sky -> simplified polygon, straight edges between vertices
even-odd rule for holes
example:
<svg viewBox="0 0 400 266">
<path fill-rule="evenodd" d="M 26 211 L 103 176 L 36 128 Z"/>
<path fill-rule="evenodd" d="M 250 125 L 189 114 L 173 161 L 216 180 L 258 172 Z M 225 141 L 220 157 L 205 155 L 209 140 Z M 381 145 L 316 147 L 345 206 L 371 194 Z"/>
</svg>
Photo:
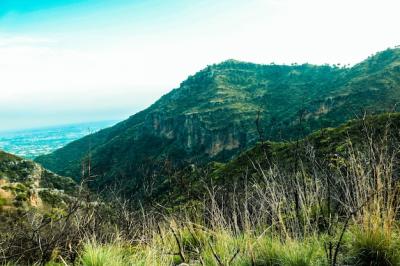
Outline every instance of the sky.
<svg viewBox="0 0 400 266">
<path fill-rule="evenodd" d="M 0 130 L 27 128 L 99 120 L 121 120 L 147 107 L 161 96 L 179 85 L 185 79 L 208 65 L 230 59 L 268 64 L 272 62 L 280 64 L 302 63 L 325 64 L 354 64 L 381 50 L 400 44 L 400 0 L 220 0 L 13 0 L 0 0 Z"/>
</svg>

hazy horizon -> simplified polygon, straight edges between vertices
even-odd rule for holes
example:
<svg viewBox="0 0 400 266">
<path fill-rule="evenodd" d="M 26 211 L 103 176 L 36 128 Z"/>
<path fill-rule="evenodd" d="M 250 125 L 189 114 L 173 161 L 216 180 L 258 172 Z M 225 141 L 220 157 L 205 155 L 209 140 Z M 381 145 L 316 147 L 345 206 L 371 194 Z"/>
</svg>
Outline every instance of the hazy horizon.
<svg viewBox="0 0 400 266">
<path fill-rule="evenodd" d="M 53 129 L 57 129 L 70 126 L 88 126 L 89 131 L 91 125 L 104 124 L 108 124 L 108 126 L 106 127 L 112 126 L 121 121 L 129 117 L 125 117 L 120 119 L 114 120 L 97 120 L 83 121 L 75 122 L 59 123 L 55 123 L 43 124 L 38 126 L 28 127 L 23 126 L 19 128 L 0 129 L 0 133 L 7 135 L 8 133 L 13 134 L 15 134 L 27 132 L 31 132 L 39 130 Z"/>
<path fill-rule="evenodd" d="M 353 64 L 361 61 L 374 53 L 400 44 L 400 18 L 397 14 L 400 4 L 394 0 L 373 1 L 319 0 L 247 0 L 198 1 L 160 0 L 145 1 L 133 0 L 42 0 L 36 1 L 6 0 L 0 2 L 0 89 L 0 130 L 20 129 L 92 121 L 121 120 L 147 107 L 161 96 L 176 87 L 185 79 L 208 65 L 230 59 L 266 64 L 273 62 L 280 64 L 302 63 L 323 64 Z"/>
</svg>

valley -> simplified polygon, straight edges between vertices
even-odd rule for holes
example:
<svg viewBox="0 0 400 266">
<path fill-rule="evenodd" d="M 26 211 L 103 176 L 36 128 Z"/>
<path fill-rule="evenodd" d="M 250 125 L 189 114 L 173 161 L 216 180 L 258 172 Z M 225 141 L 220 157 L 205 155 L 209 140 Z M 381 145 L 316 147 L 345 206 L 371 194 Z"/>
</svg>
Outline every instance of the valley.
<svg viewBox="0 0 400 266">
<path fill-rule="evenodd" d="M 104 128 L 114 125 L 115 121 L 100 121 L 100 122 L 66 125 L 33 129 L 6 131 L 0 131 L 0 149 L 28 159 L 33 159 L 38 156 L 48 154 L 60 148 L 73 141 Z"/>
</svg>

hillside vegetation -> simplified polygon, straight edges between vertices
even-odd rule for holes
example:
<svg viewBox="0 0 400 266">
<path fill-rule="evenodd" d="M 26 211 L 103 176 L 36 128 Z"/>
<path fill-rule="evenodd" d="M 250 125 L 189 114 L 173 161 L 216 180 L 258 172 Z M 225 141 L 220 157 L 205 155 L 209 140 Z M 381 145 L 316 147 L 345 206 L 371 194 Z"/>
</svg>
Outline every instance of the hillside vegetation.
<svg viewBox="0 0 400 266">
<path fill-rule="evenodd" d="M 210 66 L 190 77 L 177 88 L 167 94 L 147 109 L 112 127 L 78 140 L 51 154 L 39 157 L 35 160 L 60 175 L 71 176 L 77 180 L 81 176 L 83 160 L 90 161 L 92 175 L 97 177 L 91 183 L 92 188 L 101 189 L 116 183 L 122 184 L 124 191 L 141 200 L 146 193 L 143 188 L 149 176 L 154 176 L 158 183 L 165 181 L 166 177 L 163 173 L 171 167 L 177 167 L 189 164 L 203 164 L 211 161 L 224 162 L 243 151 L 253 146 L 259 140 L 283 141 L 301 138 L 318 129 L 338 125 L 350 119 L 363 116 L 364 112 L 375 113 L 392 110 L 400 100 L 400 49 L 387 49 L 350 68 L 333 66 L 297 65 L 260 65 L 229 60 L 222 63 Z"/>
<path fill-rule="evenodd" d="M 68 200 L 68 194 L 74 194 L 77 186 L 75 182 L 70 178 L 60 176 L 45 169 L 32 161 L 23 159 L 13 155 L 0 151 L 0 211 L 13 211 L 20 208 L 25 208 L 34 207 L 38 208 L 53 207 L 58 207 L 65 204 L 64 200 Z"/>
<path fill-rule="evenodd" d="M 124 198 L 108 190 L 107 204 L 82 204 L 69 215 L 53 218 L 52 223 L 44 225 L 40 231 L 33 234 L 42 241 L 41 248 L 36 246 L 13 248 L 5 241 L 0 248 L 6 259 L 29 263 L 50 261 L 49 265 L 155 265 L 368 265 L 400 265 L 398 215 L 399 198 L 400 113 L 388 113 L 352 121 L 335 128 L 326 128 L 297 141 L 260 143 L 226 164 L 213 163 L 203 168 L 193 167 L 170 176 L 168 194 L 158 199 L 159 204 L 136 210 L 130 198 Z M 30 235 L 31 226 L 19 226 Z M 173 201 L 173 209 L 168 204 L 168 198 Z"/>
</svg>

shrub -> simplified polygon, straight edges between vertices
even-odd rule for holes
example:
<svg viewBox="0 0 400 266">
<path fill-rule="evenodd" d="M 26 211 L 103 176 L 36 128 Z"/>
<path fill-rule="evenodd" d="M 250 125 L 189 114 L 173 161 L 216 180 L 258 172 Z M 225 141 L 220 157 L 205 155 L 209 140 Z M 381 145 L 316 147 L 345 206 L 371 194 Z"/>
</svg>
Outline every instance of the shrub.
<svg viewBox="0 0 400 266">
<path fill-rule="evenodd" d="M 323 245 L 317 240 L 311 239 L 312 240 L 297 241 L 289 240 L 283 243 L 277 239 L 273 239 L 266 237 L 259 240 L 257 244 L 254 247 L 253 255 L 254 257 L 254 265 L 289 266 L 297 266 L 320 265 L 326 265 L 322 248 Z"/>
<path fill-rule="evenodd" d="M 96 244 L 93 240 L 85 245 L 79 260 L 80 264 L 84 266 L 117 266 L 128 265 L 126 261 L 124 264 L 123 258 L 123 254 L 120 247 L 111 244 L 107 245 L 102 245 Z"/>
<path fill-rule="evenodd" d="M 251 241 L 250 237 L 246 234 L 234 235 L 230 232 L 226 230 L 221 230 L 215 233 L 212 237 L 212 241 L 209 241 L 205 247 L 201 255 L 205 265 L 221 265 L 220 262 L 223 265 L 247 265 L 250 260 L 248 256 L 246 256 L 247 252 L 248 246 Z"/>
<path fill-rule="evenodd" d="M 0 198 L 0 207 L 5 206 L 3 205 L 7 205 L 7 200 L 3 198 Z"/>
<path fill-rule="evenodd" d="M 360 265 L 358 266 L 367 265 L 369 266 L 374 265 L 385 266 L 396 265 L 400 265 L 400 255 L 397 238 L 392 234 L 388 235 L 382 230 L 362 230 L 358 229 L 354 234 L 353 240 L 350 244 L 349 249 L 349 262 L 354 265 Z"/>
</svg>

